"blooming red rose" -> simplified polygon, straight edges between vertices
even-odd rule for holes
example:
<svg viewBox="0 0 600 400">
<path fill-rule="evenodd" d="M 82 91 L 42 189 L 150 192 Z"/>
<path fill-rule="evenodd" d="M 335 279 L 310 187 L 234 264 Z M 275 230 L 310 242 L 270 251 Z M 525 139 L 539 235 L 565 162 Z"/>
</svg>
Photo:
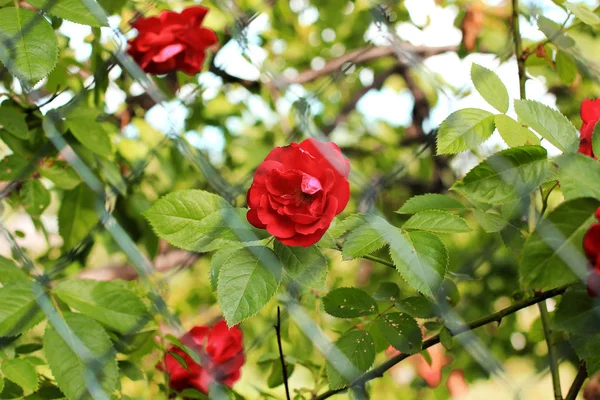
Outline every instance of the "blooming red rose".
<svg viewBox="0 0 600 400">
<path fill-rule="evenodd" d="M 240 377 L 240 370 L 245 361 L 242 332 L 236 325 L 229 329 L 224 321 L 219 321 L 213 327 L 203 326 L 197 326 L 193 328 L 180 339 L 183 344 L 197 353 L 202 361 L 202 365 L 195 362 L 190 356 L 177 346 L 170 347 L 163 361 L 158 363 L 157 368 L 169 374 L 169 386 L 175 390 L 180 391 L 187 389 L 195 389 L 208 395 L 208 388 L 210 383 L 215 380 L 231 387 Z M 170 353 L 175 353 L 186 361 L 187 369 Z"/>
<path fill-rule="evenodd" d="M 348 178 L 350 169 L 349 161 L 344 157 L 336 144 L 321 142 L 315 139 L 306 139 L 301 144 L 293 143 L 288 146 L 278 147 L 271 151 L 255 172 L 253 182 L 247 194 L 247 201 L 250 209 L 247 214 L 248 221 L 255 227 L 266 230 L 285 245 L 307 247 L 319 241 L 330 225 L 334 217 L 343 211 L 348 202 L 350 194 Z"/>
<path fill-rule="evenodd" d="M 169 11 L 164 11 L 157 17 L 139 18 L 131 25 L 138 30 L 138 36 L 129 41 L 128 52 L 145 72 L 156 74 L 163 74 L 173 71 L 182 71 L 190 75 L 196 74 L 201 70 L 205 57 L 206 48 L 217 43 L 217 35 L 211 30 L 201 26 L 203 19 L 208 12 L 207 8 L 200 6 L 186 8 L 180 13 Z"/>
<path fill-rule="evenodd" d="M 596 218 L 599 222 L 592 224 L 584 236 L 583 242 L 583 246 L 586 257 L 587 257 L 591 267 L 591 271 L 587 281 L 587 286 L 589 295 L 595 297 L 600 297 L 600 209 L 599 207 L 596 212 Z"/>
<path fill-rule="evenodd" d="M 595 125 L 600 119 L 600 98 L 594 100 L 586 99 L 582 103 L 580 112 L 583 123 L 581 128 L 579 153 L 595 158 L 598 156 L 593 154 L 592 143 L 592 136 Z"/>
</svg>

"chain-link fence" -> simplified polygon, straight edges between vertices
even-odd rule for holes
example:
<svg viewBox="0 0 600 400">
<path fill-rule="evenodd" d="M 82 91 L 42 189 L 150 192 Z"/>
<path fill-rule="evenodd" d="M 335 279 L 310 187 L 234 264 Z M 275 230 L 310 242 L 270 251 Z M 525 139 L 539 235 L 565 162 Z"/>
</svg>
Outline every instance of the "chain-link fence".
<svg viewBox="0 0 600 400">
<path fill-rule="evenodd" d="M 173 269 L 167 277 L 156 270 L 155 264 L 113 215 L 118 197 L 126 194 L 128 186 L 136 184 L 160 151 L 169 148 L 196 168 L 205 179 L 210 189 L 231 203 L 240 201 L 252 179 L 251 173 L 234 182 L 229 182 L 212 163 L 206 154 L 190 144 L 165 105 L 171 97 L 137 66 L 127 54 L 127 33 L 115 28 L 102 28 L 102 33 L 111 39 L 102 46 L 113 49 L 106 61 L 96 67 L 96 75 L 61 108 L 51 108 L 56 96 L 45 94 L 41 97 L 34 87 L 24 91 L 23 95 L 32 99 L 38 95 L 35 107 L 50 108 L 43 117 L 43 131 L 49 141 L 2 190 L 0 198 L 7 200 L 48 156 L 55 154 L 69 164 L 93 194 L 91 200 L 99 222 L 79 242 L 55 259 L 52 267 L 42 271 L 14 237 L 14 229 L 2 225 L 2 232 L 16 260 L 37 284 L 32 286 L 35 299 L 51 325 L 83 362 L 86 398 L 103 399 L 113 398 L 111 393 L 105 393 L 100 383 L 103 366 L 115 359 L 112 348 L 103 358 L 94 354 L 66 323 L 59 306 L 47 293 L 47 288 L 89 249 L 97 233 L 107 232 L 136 272 L 131 275 L 142 283 L 152 304 L 152 310 L 165 325 L 165 329 L 178 337 L 185 333 L 181 323 L 162 298 L 166 281 L 183 269 Z M 433 157 L 437 130 L 426 131 L 424 127 L 430 110 L 423 91 L 410 73 L 415 69 L 443 97 L 450 91 L 445 82 L 423 64 L 424 58 L 460 49 L 453 47 L 429 48 L 414 46 L 401 39 L 396 32 L 393 22 L 394 5 L 372 2 L 368 16 L 377 32 L 378 42 L 385 41 L 385 45 L 369 45 L 328 61 L 322 69 L 310 70 L 293 78 L 285 75 L 267 59 L 259 64 L 248 43 L 248 27 L 260 16 L 259 12 L 245 12 L 233 2 L 217 1 L 214 5 L 230 16 L 227 31 L 241 50 L 242 54 L 259 72 L 259 78 L 250 84 L 261 85 L 276 98 L 283 96 L 293 97 L 294 128 L 289 126 L 288 116 L 278 112 L 280 118 L 278 132 L 285 135 L 288 143 L 304 136 L 326 141 L 338 124 L 342 123 L 355 108 L 358 101 L 367 91 L 380 88 L 389 76 L 400 75 L 414 97 L 414 106 L 411 111 L 413 136 L 407 138 L 406 147 L 412 149 L 412 155 L 392 165 L 385 174 L 369 177 L 358 168 L 351 168 L 350 182 L 358 201 L 358 211 L 372 216 L 385 217 L 376 207 L 381 192 L 402 182 L 416 162 Z M 62 122 L 107 76 L 117 66 L 144 90 L 141 96 L 153 107 L 162 107 L 170 129 L 147 153 L 146 157 L 127 171 L 116 169 L 118 176 L 108 179 L 101 177 L 65 138 Z M 447 329 L 458 338 L 460 344 L 485 373 L 505 388 L 509 388 L 512 397 L 518 398 L 524 388 L 509 379 L 502 361 L 497 358 L 482 339 L 467 327 L 474 327 L 457 313 L 443 295 L 437 298 L 437 312 Z M 347 366 L 347 371 L 340 371 L 350 379 L 360 375 L 343 353 L 334 347 L 329 337 L 299 301 L 298 288 L 291 284 L 280 289 L 278 300 L 282 307 L 282 319 L 294 322 L 331 364 Z M 325 125 L 316 121 L 312 107 L 326 91 L 359 74 L 364 64 L 382 57 L 393 57 L 395 62 L 391 69 L 374 78 L 355 98 L 350 100 L 331 124 Z M 560 247 L 563 261 L 585 282 L 586 262 L 579 249 L 574 247 L 551 221 L 545 220 L 537 225 L 537 231 L 550 246 Z M 396 253 L 405 254 L 405 248 L 413 246 L 401 235 L 391 234 L 374 221 L 371 228 L 379 231 Z M 246 347 L 247 355 L 257 350 L 266 342 L 275 341 L 275 331 L 269 326 Z M 365 399 L 364 384 L 378 375 L 367 374 L 351 384 L 357 389 L 352 395 Z M 512 177 L 501 173 L 511 165 L 511 160 L 496 159 L 498 164 L 492 166 L 504 180 Z M 103 20 L 105 12 L 92 0 L 84 0 L 91 14 Z M 188 267 L 202 255 L 189 252 L 177 266 Z M 210 71 L 227 77 L 226 65 L 217 65 L 213 58 Z M 323 82 L 314 93 L 302 86 L 324 76 Z M 407 355 L 398 355 L 376 370 L 384 372 Z M 434 159 L 435 168 L 448 170 L 448 160 L 442 156 Z M 210 395 L 217 398 L 230 396 L 216 385 Z M 438 191 L 446 190 L 444 179 L 438 178 L 433 187 Z M 236 214 L 228 217 L 227 224 L 237 226 L 241 223 Z M 142 318 L 130 333 L 136 333 L 149 322 Z M 478 255 L 484 259 L 496 248 L 482 248 Z M 153 8 L 154 4 L 145 4 L 134 18 Z M 9 38 L 4 38 L 4 49 L 14 49 Z M 321 393 L 317 398 L 326 398 L 341 390 Z M 530 209 L 519 209 L 524 221 L 529 215 Z M 51 11 L 54 2 L 36 8 Z M 191 96 L 201 95 L 202 88 L 198 86 Z M 228 75 L 233 82 L 244 84 L 243 80 Z M 249 242 L 261 239 L 244 237 L 243 241 Z M 440 341 L 435 339 L 425 345 L 434 345 Z M 183 106 L 188 107 L 181 98 L 176 98 Z M 27 24 L 23 32 L 35 27 Z M 577 57 L 578 62 L 585 63 L 584 57 Z M 28 321 L 20 321 L 16 324 L 28 325 Z M 521 190 L 517 182 L 509 182 Z M 531 377 L 530 382 L 535 382 L 538 377 Z M 592 72 L 594 65 L 587 65 Z"/>
</svg>

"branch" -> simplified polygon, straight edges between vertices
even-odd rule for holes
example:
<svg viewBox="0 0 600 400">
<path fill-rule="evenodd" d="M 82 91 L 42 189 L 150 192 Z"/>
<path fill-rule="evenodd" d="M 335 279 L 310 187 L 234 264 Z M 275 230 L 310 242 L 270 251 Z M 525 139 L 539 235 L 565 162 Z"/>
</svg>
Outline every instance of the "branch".
<svg viewBox="0 0 600 400">
<path fill-rule="evenodd" d="M 274 327 L 276 331 L 277 340 L 279 352 L 280 360 L 282 368 L 282 374 L 284 382 L 286 397 L 287 400 L 291 400 L 289 389 L 287 368 L 285 362 L 284 354 L 283 352 L 281 338 L 281 323 L 280 308 L 278 305 L 277 310 L 277 323 Z"/>
<path fill-rule="evenodd" d="M 552 337 L 552 333 L 550 319 L 548 312 L 547 306 L 545 301 L 538 303 L 544 334 L 548 349 L 549 368 L 550 368 L 554 392 L 554 396 L 555 400 L 562 400 L 562 392 L 558 367 L 558 360 Z"/>
<path fill-rule="evenodd" d="M 86 269 L 79 273 L 78 278 L 91 279 L 101 281 L 108 281 L 117 279 L 126 280 L 134 280 L 138 278 L 137 272 L 133 266 L 129 264 L 118 264 L 92 269 Z M 172 250 L 165 253 L 158 255 L 154 261 L 155 269 L 160 272 L 164 272 L 177 267 L 187 268 L 196 262 L 199 258 L 201 254 L 192 253 L 182 250 Z"/>
<path fill-rule="evenodd" d="M 363 88 L 357 92 L 349 102 L 342 107 L 334 122 L 326 126 L 321 130 L 326 137 L 339 125 L 343 123 L 351 112 L 356 108 L 357 104 L 363 96 L 367 94 L 371 89 L 377 90 L 381 89 L 387 78 L 399 72 L 403 68 L 399 65 L 397 65 L 377 75 L 374 79 L 372 84 Z"/>
<path fill-rule="evenodd" d="M 564 293 L 569 285 L 564 286 L 540 293 L 530 298 L 522 300 L 498 312 L 482 318 L 452 331 L 450 335 L 454 336 L 477 328 L 493 322 L 499 322 L 505 317 L 537 303 Z M 384 373 L 403 360 L 414 354 L 406 354 L 402 353 L 379 365 L 379 366 L 364 374 L 348 385 L 338 389 L 328 391 L 315 398 L 315 400 L 322 400 L 330 397 L 336 394 L 347 390 L 351 387 L 360 386 L 371 380 L 383 376 Z M 440 339 L 439 334 L 423 342 L 422 351 L 439 343 Z"/>
<path fill-rule="evenodd" d="M 513 37 L 515 49 L 515 55 L 517 59 L 518 71 L 519 79 L 520 95 L 521 99 L 525 99 L 526 95 L 525 84 L 526 80 L 525 61 L 527 57 L 526 55 L 524 58 L 523 54 L 521 38 L 519 24 L 519 0 L 512 0 L 512 23 Z"/>
<path fill-rule="evenodd" d="M 351 51 L 337 58 L 329 60 L 322 69 L 318 70 L 309 69 L 299 73 L 297 77 L 293 79 L 285 79 L 284 82 L 288 84 L 302 84 L 310 82 L 318 78 L 335 72 L 341 69 L 345 63 L 362 64 L 377 59 L 387 57 L 395 57 L 396 55 L 392 46 L 384 46 L 380 47 L 368 47 Z M 457 51 L 458 47 L 456 46 L 430 47 L 424 46 L 409 46 L 406 51 L 419 55 L 422 58 L 426 58 L 443 53 Z"/>
<path fill-rule="evenodd" d="M 576 400 L 578 394 L 584 382 L 587 377 L 587 371 L 585 363 L 581 363 L 579 367 L 578 372 L 565 399 L 566 400 Z"/>
</svg>

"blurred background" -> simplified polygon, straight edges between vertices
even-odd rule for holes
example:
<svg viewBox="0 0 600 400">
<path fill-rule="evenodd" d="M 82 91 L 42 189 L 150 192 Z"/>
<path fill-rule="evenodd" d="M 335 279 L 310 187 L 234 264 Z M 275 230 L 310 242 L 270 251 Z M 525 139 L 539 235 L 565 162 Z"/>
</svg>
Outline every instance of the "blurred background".
<svg viewBox="0 0 600 400">
<path fill-rule="evenodd" d="M 44 113 L 63 105 L 83 91 L 98 99 L 104 129 L 110 134 L 113 150 L 107 157 L 95 157 L 83 147 L 75 149 L 113 191 L 111 212 L 140 251 L 153 260 L 164 282 L 159 291 L 187 328 L 214 322 L 221 317 L 209 276 L 210 255 L 181 252 L 158 239 L 141 215 L 157 198 L 179 189 L 198 188 L 217 193 L 241 207 L 254 170 L 272 148 L 308 137 L 324 137 L 337 143 L 352 163 L 350 204 L 342 216 L 377 209 L 393 224 L 404 217 L 395 213 L 408 198 L 425 193 L 446 193 L 451 185 L 484 157 L 506 146 L 497 133 L 477 150 L 452 157 L 434 156 L 431 141 L 439 124 L 453 111 L 467 107 L 490 108 L 474 89 L 468 73 L 474 61 L 498 73 L 513 99 L 519 96 L 508 1 L 410 0 L 380 4 L 369 0 L 145 1 L 98 0 L 109 16 L 111 28 L 91 28 L 64 20 L 58 27 L 60 51 L 58 66 L 26 96 Z M 474 332 L 487 351 L 482 355 L 458 343 L 449 351 L 438 345 L 429 350 L 431 364 L 416 354 L 370 384 L 373 399 L 469 399 L 552 398 L 552 386 L 546 360 L 547 350 L 537 309 L 533 306 Z M 527 55 L 527 97 L 560 109 L 579 128 L 579 109 L 582 99 L 600 97 L 600 30 L 578 22 L 553 0 L 522 0 L 520 23 Z M 73 185 L 57 186 L 51 175 L 41 174 L 40 181 L 52 198 L 44 213 L 34 214 L 24 209 L 19 187 L 3 185 L 2 225 L 41 269 L 54 263 L 65 251 L 76 248 L 63 274 L 101 279 L 135 279 L 137 274 L 113 236 L 97 228 L 98 218 L 87 204 L 77 218 L 77 233 L 65 239 L 59 230 L 65 219 L 74 218 L 64 195 L 81 181 L 67 167 Z M 166 9 L 179 10 L 197 3 L 211 9 L 203 24 L 216 32 L 220 40 L 207 57 L 205 71 L 194 77 L 179 73 L 151 78 L 159 91 L 161 102 L 115 60 L 112 54 L 137 33 L 128 24 L 136 15 L 153 16 Z M 455 310 L 466 322 L 499 310 L 521 296 L 511 241 L 519 239 L 476 231 L 444 238 L 450 254 L 450 279 L 459 290 L 454 301 Z M 277 373 L 277 345 L 273 328 L 276 302 L 272 302 L 260 314 L 242 323 L 248 360 L 234 389 L 247 398 L 283 398 L 284 391 Z M 289 384 L 309 399 L 311 389 L 327 385 L 321 376 L 324 358 L 297 326 L 285 320 L 284 325 L 284 352 L 295 361 Z M 387 281 L 398 284 L 404 297 L 414 293 L 394 270 L 363 260 L 343 260 L 339 252 L 331 251 L 328 287 L 358 286 L 372 294 Z M 132 399 L 160 398 L 158 386 L 152 378 L 158 354 L 143 355 L 147 379 L 122 379 L 123 392 Z M 314 290 L 301 300 L 312 318 L 332 340 L 351 325 L 327 315 L 319 308 L 325 291 Z M 569 387 L 577 371 L 577 359 L 565 340 L 558 348 L 563 387 Z M 567 51 L 549 42 L 543 28 L 560 24 L 576 44 Z M 0 93 L 23 94 L 20 84 L 4 70 L 0 78 Z M 441 325 L 421 303 L 421 319 L 428 335 L 438 332 Z M 6 134 L 0 132 L 0 158 L 16 153 Z M 10 257 L 15 244 L 1 236 L 0 254 Z M 395 353 L 383 350 L 376 359 L 379 363 Z M 586 0 L 592 10 L 600 3 Z"/>
</svg>

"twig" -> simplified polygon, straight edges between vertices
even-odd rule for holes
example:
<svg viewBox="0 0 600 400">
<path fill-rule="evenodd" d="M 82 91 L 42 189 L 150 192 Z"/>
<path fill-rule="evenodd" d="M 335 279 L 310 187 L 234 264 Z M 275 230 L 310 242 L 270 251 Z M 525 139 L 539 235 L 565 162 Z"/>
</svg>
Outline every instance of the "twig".
<svg viewBox="0 0 600 400">
<path fill-rule="evenodd" d="M 282 346 L 281 335 L 281 325 L 280 308 L 278 305 L 277 310 L 277 323 L 274 327 L 276 331 L 277 340 L 279 352 L 280 359 L 282 368 L 282 372 L 285 389 L 286 395 L 287 400 L 291 400 L 289 389 L 287 368 L 285 362 Z"/>
<path fill-rule="evenodd" d="M 391 45 L 381 47 L 372 47 L 365 49 L 359 49 L 351 51 L 337 58 L 332 59 L 327 62 L 324 67 L 318 70 L 309 69 L 301 72 L 293 79 L 287 79 L 286 84 L 302 84 L 310 82 L 318 78 L 337 71 L 346 63 L 350 62 L 356 64 L 360 64 L 384 57 L 395 56 L 394 50 Z M 406 50 L 424 58 L 457 50 L 457 46 L 430 47 L 424 46 L 412 46 Z"/>
<path fill-rule="evenodd" d="M 586 367 L 586 363 L 581 363 L 579 367 L 578 372 L 569 390 L 565 400 L 576 400 L 578 394 L 584 382 L 588 376 Z"/>
<path fill-rule="evenodd" d="M 549 366 L 551 373 L 555 400 L 563 400 L 558 366 L 558 360 L 552 337 L 552 332 L 550 324 L 550 318 L 548 312 L 547 306 L 545 301 L 541 301 L 538 305 L 540 312 L 544 334 L 548 349 Z"/>
<path fill-rule="evenodd" d="M 522 50 L 522 44 L 519 25 L 519 0 L 512 0 L 512 21 L 513 37 L 515 49 L 515 55 L 517 59 L 518 71 L 519 78 L 520 98 L 525 100 L 526 96 L 525 84 L 526 80 L 525 61 L 527 57 L 523 57 Z"/>
<path fill-rule="evenodd" d="M 530 306 L 550 298 L 563 294 L 567 289 L 569 284 L 561 287 L 549 290 L 538 294 L 530 298 L 522 300 L 496 313 L 487 316 L 472 322 L 451 332 L 452 337 L 458 335 L 485 325 L 492 322 L 499 322 L 505 317 Z M 330 390 L 316 397 L 316 400 L 322 400 L 330 397 L 336 394 L 347 390 L 351 387 L 363 385 L 365 383 L 378 377 L 382 377 L 384 373 L 403 360 L 411 356 L 413 354 L 406 354 L 402 353 L 379 365 L 379 366 L 364 374 L 350 384 L 339 389 Z M 422 351 L 439 343 L 440 339 L 439 334 L 423 342 Z"/>
</svg>

